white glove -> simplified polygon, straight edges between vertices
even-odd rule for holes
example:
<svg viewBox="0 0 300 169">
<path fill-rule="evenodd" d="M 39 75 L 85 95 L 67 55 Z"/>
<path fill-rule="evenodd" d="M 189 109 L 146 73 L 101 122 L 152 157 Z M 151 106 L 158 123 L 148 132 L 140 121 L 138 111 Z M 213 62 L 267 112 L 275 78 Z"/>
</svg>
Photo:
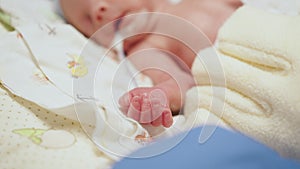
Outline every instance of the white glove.
<svg viewBox="0 0 300 169">
<path fill-rule="evenodd" d="M 254 137 L 266 144 L 274 148 L 283 155 L 295 158 L 300 159 L 300 47 L 299 43 L 300 39 L 300 15 L 294 17 L 268 13 L 251 7 L 244 6 L 236 11 L 220 30 L 217 42 L 220 59 L 224 70 L 226 81 L 226 95 L 225 99 L 216 95 L 217 99 L 225 103 L 222 117 L 219 112 L 210 111 L 215 114 L 219 115 L 222 119 L 234 128 Z M 207 85 L 205 78 L 206 73 L 201 64 L 199 59 L 196 59 L 192 69 L 194 75 L 199 85 L 188 92 L 185 111 L 189 112 L 199 107 L 210 109 L 210 102 L 212 99 L 212 93 Z M 209 57 L 209 55 L 215 53 L 214 49 L 210 48 L 203 52 L 201 57 Z M 197 92 L 200 94 L 199 105 L 192 104 L 197 96 Z"/>
</svg>

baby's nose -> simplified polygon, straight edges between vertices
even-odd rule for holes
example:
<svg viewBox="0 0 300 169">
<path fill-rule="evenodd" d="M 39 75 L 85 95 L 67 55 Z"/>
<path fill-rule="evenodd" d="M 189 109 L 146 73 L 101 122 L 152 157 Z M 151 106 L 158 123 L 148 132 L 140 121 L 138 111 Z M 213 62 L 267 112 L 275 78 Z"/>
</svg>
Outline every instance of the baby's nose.
<svg viewBox="0 0 300 169">
<path fill-rule="evenodd" d="M 102 21 L 104 16 L 107 11 L 108 7 L 106 4 L 102 3 L 101 4 L 97 4 L 99 5 L 95 7 L 94 10 L 94 15 L 93 17 L 94 21 L 98 23 Z"/>
</svg>

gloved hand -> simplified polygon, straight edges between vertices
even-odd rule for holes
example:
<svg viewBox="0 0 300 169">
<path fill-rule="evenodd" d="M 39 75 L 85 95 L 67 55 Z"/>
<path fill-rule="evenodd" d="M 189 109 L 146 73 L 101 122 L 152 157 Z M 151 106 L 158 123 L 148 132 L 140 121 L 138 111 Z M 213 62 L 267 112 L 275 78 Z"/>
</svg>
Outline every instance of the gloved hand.
<svg viewBox="0 0 300 169">
<path fill-rule="evenodd" d="M 215 95 L 219 101 L 224 101 L 224 108 L 222 117 L 219 112 L 210 111 L 217 115 L 234 128 L 254 137 L 266 144 L 274 148 L 284 155 L 300 159 L 300 48 L 299 44 L 300 38 L 300 16 L 287 16 L 269 13 L 250 7 L 244 6 L 236 11 L 233 15 L 223 26 L 220 30 L 217 42 L 217 51 L 225 74 L 226 86 L 224 89 L 226 92 L 225 98 Z M 198 83 L 198 87 L 190 90 L 187 94 L 185 113 L 191 112 L 200 107 L 206 109 L 210 109 L 212 99 L 213 95 L 209 86 L 208 76 L 199 59 L 196 59 L 192 69 L 194 75 Z M 201 53 L 199 57 L 209 58 L 211 54 L 215 53 L 214 49 L 210 48 Z M 199 100 L 198 104 L 193 100 Z M 200 98 L 196 99 L 199 93 Z"/>
</svg>

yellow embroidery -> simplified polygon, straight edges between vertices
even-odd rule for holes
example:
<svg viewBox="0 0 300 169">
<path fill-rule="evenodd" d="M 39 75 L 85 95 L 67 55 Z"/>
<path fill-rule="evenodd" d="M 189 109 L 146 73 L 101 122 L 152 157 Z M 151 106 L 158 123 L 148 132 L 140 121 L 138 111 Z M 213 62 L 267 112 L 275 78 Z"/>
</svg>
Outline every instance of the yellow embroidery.
<svg viewBox="0 0 300 169">
<path fill-rule="evenodd" d="M 73 145 L 76 141 L 76 140 L 75 136 L 71 133 L 67 131 L 63 130 L 49 130 L 29 128 L 24 128 L 26 129 L 18 129 L 11 131 L 14 133 L 27 138 L 37 145 L 48 148 L 66 148 Z"/>
<path fill-rule="evenodd" d="M 13 26 L 11 24 L 11 19 L 12 19 L 11 15 L 5 12 L 1 9 L 0 10 L 0 24 L 1 24 L 5 27 L 7 31 L 13 31 L 15 30 Z"/>
<path fill-rule="evenodd" d="M 13 133 L 18 134 L 22 136 L 26 137 L 32 141 L 36 144 L 40 144 L 42 141 L 40 137 L 42 136 L 40 135 L 42 135 L 48 130 L 38 129 L 16 129 L 18 130 L 13 130 Z"/>
<path fill-rule="evenodd" d="M 86 75 L 88 73 L 88 69 L 83 58 L 84 57 L 81 57 L 77 55 L 69 55 L 72 59 L 73 60 L 68 62 L 68 67 L 71 71 L 72 76 L 78 78 L 78 77 L 82 77 Z"/>
</svg>

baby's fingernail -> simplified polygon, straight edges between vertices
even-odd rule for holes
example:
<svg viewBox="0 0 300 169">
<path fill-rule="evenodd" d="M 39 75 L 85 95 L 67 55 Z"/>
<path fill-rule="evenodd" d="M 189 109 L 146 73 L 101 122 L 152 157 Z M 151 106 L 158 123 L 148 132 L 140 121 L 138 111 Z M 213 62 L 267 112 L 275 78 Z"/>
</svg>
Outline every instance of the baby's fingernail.
<svg viewBox="0 0 300 169">
<path fill-rule="evenodd" d="M 144 124 L 146 123 L 150 123 L 151 121 L 151 108 L 150 101 L 148 99 L 144 99 L 143 102 L 142 106 L 141 107 L 141 113 L 140 122 Z"/>
</svg>

